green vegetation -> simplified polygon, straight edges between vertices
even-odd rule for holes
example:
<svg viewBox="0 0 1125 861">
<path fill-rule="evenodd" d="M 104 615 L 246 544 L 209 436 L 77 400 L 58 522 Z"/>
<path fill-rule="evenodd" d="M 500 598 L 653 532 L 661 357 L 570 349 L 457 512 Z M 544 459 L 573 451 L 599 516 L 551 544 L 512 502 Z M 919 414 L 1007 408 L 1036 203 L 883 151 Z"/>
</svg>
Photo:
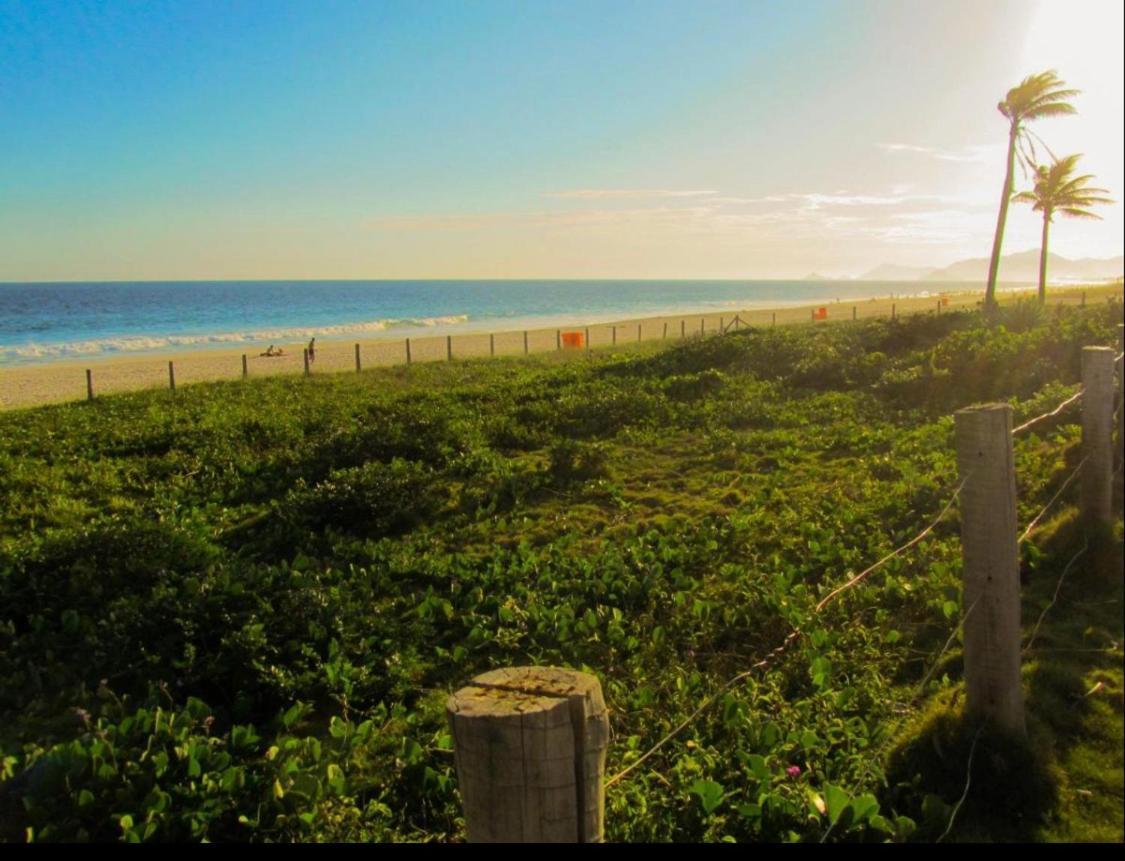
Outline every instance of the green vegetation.
<svg viewBox="0 0 1125 861">
<path fill-rule="evenodd" d="M 331 377 L 203 385 L 0 415 L 0 838 L 8 840 L 447 840 L 461 835 L 460 810 L 443 706 L 449 690 L 492 667 L 539 662 L 587 669 L 601 677 L 614 727 L 608 772 L 624 769 L 725 682 L 775 648 L 795 624 L 804 633 L 771 667 L 733 687 L 681 735 L 607 792 L 607 840 L 901 840 L 939 837 L 962 791 L 972 731 L 959 720 L 959 648 L 944 649 L 960 617 L 960 553 L 954 514 L 927 540 L 813 616 L 817 600 L 930 523 L 956 486 L 951 411 L 974 401 L 1008 399 L 1020 420 L 1048 410 L 1075 390 L 1082 345 L 1114 343 L 1120 304 L 1043 311 L 1034 303 L 1002 308 L 989 328 L 972 312 L 828 326 L 749 330 L 665 347 L 653 343 L 587 356 L 419 365 Z M 1077 564 L 1039 630 L 1027 660 L 1033 752 L 980 735 L 971 789 L 950 837 L 1045 839 L 1122 838 L 1122 588 Z M 1072 413 L 1017 440 L 1021 524 L 1027 524 L 1076 465 L 1078 433 Z M 1079 547 L 1068 497 L 1026 551 L 1028 630 L 1048 604 L 1065 564 Z M 1020 785 L 1019 827 L 994 798 Z"/>
</svg>

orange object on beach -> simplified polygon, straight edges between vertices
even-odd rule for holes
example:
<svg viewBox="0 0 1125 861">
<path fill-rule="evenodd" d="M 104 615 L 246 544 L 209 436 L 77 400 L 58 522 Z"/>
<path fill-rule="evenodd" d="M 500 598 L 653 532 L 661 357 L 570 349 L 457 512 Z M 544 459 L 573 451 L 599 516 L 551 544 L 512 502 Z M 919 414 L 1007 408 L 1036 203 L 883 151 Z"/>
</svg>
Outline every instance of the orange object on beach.
<svg viewBox="0 0 1125 861">
<path fill-rule="evenodd" d="M 563 332 L 561 336 L 564 348 L 582 348 L 584 345 L 584 333 L 580 332 Z"/>
<path fill-rule="evenodd" d="M 814 319 L 821 320 L 827 319 L 827 308 L 822 306 L 822 307 L 817 308 L 814 315 Z"/>
</svg>

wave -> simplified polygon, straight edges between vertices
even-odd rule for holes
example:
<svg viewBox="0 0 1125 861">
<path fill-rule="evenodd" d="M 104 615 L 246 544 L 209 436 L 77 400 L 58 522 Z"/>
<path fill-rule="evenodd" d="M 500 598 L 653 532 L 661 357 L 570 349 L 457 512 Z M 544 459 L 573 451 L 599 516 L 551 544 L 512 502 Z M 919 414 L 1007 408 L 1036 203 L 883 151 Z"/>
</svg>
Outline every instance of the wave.
<svg viewBox="0 0 1125 861">
<path fill-rule="evenodd" d="M 163 351 L 173 348 L 198 348 L 210 345 L 232 345 L 268 342 L 287 344 L 291 341 L 385 331 L 393 329 L 428 328 L 457 325 L 469 321 L 469 314 L 416 318 L 392 318 L 317 327 L 290 327 L 238 332 L 172 335 L 130 335 L 53 343 L 31 343 L 16 345 L 0 345 L 0 362 L 88 356 L 106 354 Z"/>
</svg>

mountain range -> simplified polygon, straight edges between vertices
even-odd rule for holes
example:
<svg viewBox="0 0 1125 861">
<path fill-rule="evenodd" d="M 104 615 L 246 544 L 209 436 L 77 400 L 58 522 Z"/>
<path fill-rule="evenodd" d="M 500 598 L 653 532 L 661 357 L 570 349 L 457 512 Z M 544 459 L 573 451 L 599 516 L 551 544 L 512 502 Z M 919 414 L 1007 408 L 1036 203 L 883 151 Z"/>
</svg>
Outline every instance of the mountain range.
<svg viewBox="0 0 1125 861">
<path fill-rule="evenodd" d="M 941 268 L 912 267 L 884 264 L 859 275 L 856 280 L 867 281 L 960 281 L 975 282 L 987 280 L 989 259 L 984 257 L 962 260 Z M 1121 277 L 1125 269 L 1125 257 L 1071 259 L 1055 254 L 1048 254 L 1048 282 L 1067 281 L 1101 281 Z M 999 271 L 999 282 L 1038 282 L 1039 250 L 1029 250 L 1002 256 Z"/>
</svg>

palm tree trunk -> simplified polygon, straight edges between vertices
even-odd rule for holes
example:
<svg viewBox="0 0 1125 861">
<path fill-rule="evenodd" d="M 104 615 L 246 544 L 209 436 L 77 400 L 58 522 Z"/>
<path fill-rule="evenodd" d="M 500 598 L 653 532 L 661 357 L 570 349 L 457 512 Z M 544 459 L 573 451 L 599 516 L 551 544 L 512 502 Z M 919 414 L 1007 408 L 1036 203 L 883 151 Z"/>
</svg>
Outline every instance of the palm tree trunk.
<svg viewBox="0 0 1125 861">
<path fill-rule="evenodd" d="M 1018 134 L 1018 124 L 1014 121 L 1010 130 L 1006 172 L 990 263 L 988 281 L 985 298 L 985 310 L 991 310 L 996 304 L 995 296 L 999 264 L 1008 208 L 1012 192 L 1014 177 L 1014 165 L 1016 141 Z"/>
<path fill-rule="evenodd" d="M 1039 284 L 1038 297 L 1040 305 L 1044 305 L 1046 297 L 1046 278 L 1048 254 L 1048 238 L 1050 219 L 1050 210 L 1044 212 L 1044 219 L 1041 242 L 1041 253 L 1039 271 Z"/>
</svg>

